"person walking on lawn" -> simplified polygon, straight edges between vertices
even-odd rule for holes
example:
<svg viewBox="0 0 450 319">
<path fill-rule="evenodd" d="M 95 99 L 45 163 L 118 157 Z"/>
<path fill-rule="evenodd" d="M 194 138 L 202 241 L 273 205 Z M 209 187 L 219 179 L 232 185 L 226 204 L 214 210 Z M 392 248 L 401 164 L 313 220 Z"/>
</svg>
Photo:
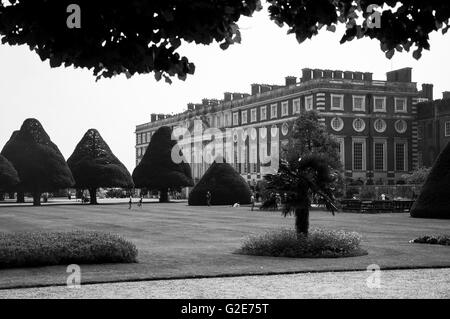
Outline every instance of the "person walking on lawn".
<svg viewBox="0 0 450 319">
<path fill-rule="evenodd" d="M 139 208 L 142 208 L 143 201 L 143 197 L 141 194 L 140 199 L 138 205 Z"/>
<path fill-rule="evenodd" d="M 210 191 L 207 191 L 206 196 L 206 200 L 207 206 L 211 206 L 211 196 L 212 198 Z"/>
<path fill-rule="evenodd" d="M 129 200 L 129 210 L 131 210 L 132 206 L 132 195 L 130 195 Z"/>
<path fill-rule="evenodd" d="M 251 211 L 253 211 L 255 206 L 255 197 L 253 193 L 251 196 L 251 206 L 252 204 L 251 209 Z"/>
</svg>

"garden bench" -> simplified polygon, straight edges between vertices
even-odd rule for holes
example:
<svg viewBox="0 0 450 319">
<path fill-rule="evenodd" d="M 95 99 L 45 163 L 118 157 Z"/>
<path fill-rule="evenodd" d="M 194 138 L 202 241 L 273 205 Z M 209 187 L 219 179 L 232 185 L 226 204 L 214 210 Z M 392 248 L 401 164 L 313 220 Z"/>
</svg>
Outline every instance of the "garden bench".
<svg viewBox="0 0 450 319">
<path fill-rule="evenodd" d="M 411 209 L 414 202 L 415 201 L 405 200 L 401 200 L 399 201 L 394 201 L 394 211 L 397 212 L 409 212 Z"/>
</svg>

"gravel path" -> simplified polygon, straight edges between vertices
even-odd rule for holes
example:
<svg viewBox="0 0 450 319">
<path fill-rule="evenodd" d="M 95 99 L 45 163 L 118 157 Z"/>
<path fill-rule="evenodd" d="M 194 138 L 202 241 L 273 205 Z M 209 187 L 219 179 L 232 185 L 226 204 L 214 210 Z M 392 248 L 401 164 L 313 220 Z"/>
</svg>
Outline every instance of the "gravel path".
<svg viewBox="0 0 450 319">
<path fill-rule="evenodd" d="M 0 298 L 129 298 L 219 298 L 319 298 L 450 298 L 450 268 L 445 269 L 425 269 L 384 271 L 372 273 L 367 272 L 309 273 L 290 275 L 256 276 L 203 279 L 170 280 L 87 285 L 83 285 L 79 288 L 58 287 L 0 290 Z M 379 274 L 379 288 L 376 287 Z M 368 287 L 368 277 L 372 287 Z"/>
</svg>

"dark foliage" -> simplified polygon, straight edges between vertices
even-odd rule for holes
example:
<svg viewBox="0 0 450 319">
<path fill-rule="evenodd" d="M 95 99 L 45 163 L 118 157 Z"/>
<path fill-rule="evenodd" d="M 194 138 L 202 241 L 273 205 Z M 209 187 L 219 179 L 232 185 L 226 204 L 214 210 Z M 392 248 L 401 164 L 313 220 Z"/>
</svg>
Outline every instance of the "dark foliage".
<svg viewBox="0 0 450 319">
<path fill-rule="evenodd" d="M 161 193 L 160 201 L 167 201 L 167 193 L 169 189 L 178 189 L 181 187 L 193 186 L 193 182 L 190 166 L 184 159 L 182 163 L 175 163 L 172 159 L 172 152 L 175 147 L 174 153 L 178 153 L 182 155 L 181 150 L 176 141 L 172 139 L 172 133 L 170 128 L 163 126 L 156 131 L 152 136 L 150 143 L 144 156 L 141 161 L 135 169 L 132 176 L 136 187 L 141 188 L 146 188 L 150 190 L 159 190 Z"/>
<path fill-rule="evenodd" d="M 282 160 L 277 174 L 270 175 L 266 175 L 265 178 L 268 184 L 267 188 L 274 193 L 279 193 L 284 200 L 284 206 L 283 211 L 285 216 L 291 214 L 295 216 L 296 229 L 299 236 L 308 235 L 309 223 L 309 212 L 312 197 L 314 196 L 321 200 L 325 205 L 327 209 L 333 213 L 337 210 L 334 201 L 333 189 L 331 187 L 335 178 L 330 170 L 329 162 L 326 157 L 316 154 L 311 154 L 300 159 L 288 161 Z"/>
<path fill-rule="evenodd" d="M 421 56 L 423 49 L 430 49 L 429 34 L 440 29 L 444 35 L 449 30 L 450 4 L 447 0 L 424 1 L 420 0 L 332 0 L 267 0 L 271 4 L 269 10 L 271 18 L 279 25 L 286 23 L 289 27 L 288 33 L 293 33 L 300 43 L 317 35 L 319 30 L 325 26 L 328 31 L 335 32 L 337 25 L 342 24 L 346 25 L 346 31 L 341 40 L 342 43 L 365 37 L 378 40 L 382 51 L 385 52 L 387 58 L 391 58 L 396 51 L 410 51 L 411 47 L 416 46 L 413 56 L 418 60 Z M 372 10 L 368 10 L 371 5 L 396 7 L 397 3 L 401 5 L 395 10 L 387 9 L 381 13 L 379 27 L 370 27 L 366 20 L 373 14 Z M 360 16 L 366 18 L 361 22 L 357 21 Z"/>
<path fill-rule="evenodd" d="M 295 230 L 286 229 L 279 231 L 275 231 L 251 237 L 246 241 L 238 253 L 242 254 L 260 256 L 284 257 L 299 258 L 330 258 L 351 257 L 367 255 L 367 251 L 360 248 L 361 237 L 357 232 L 333 231 L 322 229 L 313 229 L 308 236 L 298 236 Z"/>
<path fill-rule="evenodd" d="M 118 236 L 106 233 L 77 231 L 72 232 L 52 232 L 0 233 L 0 268 L 32 267 L 58 265 L 81 264 L 124 263 L 136 263 L 138 252 L 134 244 Z"/>
<path fill-rule="evenodd" d="M 51 67 L 70 66 L 88 68 L 98 77 L 111 77 L 117 74 L 133 75 L 154 72 L 157 79 L 164 77 L 170 82 L 170 76 L 177 76 L 181 79 L 185 79 L 186 75 L 194 73 L 194 65 L 175 51 L 181 46 L 183 41 L 206 45 L 216 41 L 220 43 L 221 48 L 225 49 L 234 42 L 240 42 L 239 28 L 236 23 L 242 15 L 249 16 L 259 7 L 259 0 L 222 0 L 218 1 L 202 0 L 166 0 L 162 1 L 138 0 L 119 1 L 115 0 L 79 0 L 75 2 L 71 0 L 17 0 L 10 6 L 3 5 L 5 1 L 0 0 L 0 33 L 3 37 L 2 41 L 11 45 L 26 44 L 44 60 L 49 60 Z M 67 8 L 72 3 L 79 4 L 81 11 L 81 28 L 68 29 L 66 22 L 68 17 Z"/>
<path fill-rule="evenodd" d="M 21 192 L 29 192 L 33 194 L 35 205 L 39 205 L 40 199 L 40 195 L 44 192 L 49 192 L 63 188 L 68 188 L 74 185 L 74 180 L 71 172 L 64 158 L 56 145 L 52 142 L 40 123 L 35 119 L 26 119 L 19 131 L 15 131 L 10 139 L 4 147 L 1 153 L 4 156 L 13 164 L 19 175 L 20 181 L 17 187 Z"/>
<path fill-rule="evenodd" d="M 448 235 L 427 235 L 415 239 L 410 242 L 416 243 L 429 244 L 448 246 L 450 246 L 450 236 Z"/>
<path fill-rule="evenodd" d="M 216 41 L 223 50 L 231 44 L 240 42 L 241 38 L 237 22 L 241 16 L 250 16 L 261 7 L 260 0 L 170 0 L 160 1 L 130 0 L 126 1 L 108 0 L 77 0 L 81 10 L 81 28 L 67 28 L 67 7 L 74 2 L 70 0 L 15 0 L 8 6 L 6 0 L 0 0 L 0 33 L 3 42 L 12 45 L 27 45 L 44 60 L 49 60 L 51 67 L 71 66 L 91 69 L 97 78 L 124 74 L 128 77 L 137 74 L 155 73 L 155 78 L 159 80 L 163 77 L 169 82 L 172 75 L 184 80 L 188 74 L 193 74 L 195 69 L 193 64 L 176 52 L 184 42 L 208 45 Z M 398 0 L 268 0 L 270 17 L 279 26 L 286 24 L 300 43 L 316 35 L 322 27 L 333 32 L 340 23 L 347 27 L 341 43 L 365 37 L 378 40 L 387 57 L 391 58 L 395 51 L 409 50 L 416 45 L 413 57 L 420 58 L 423 49 L 430 49 L 429 34 L 440 30 L 445 34 L 449 28 L 450 4 L 447 0 L 424 1 L 420 0 L 402 0 L 396 12 L 390 9 L 382 11 L 380 28 L 370 28 L 366 20 L 359 22 L 358 17 L 369 18 L 372 12 L 367 10 L 370 5 L 387 5 L 395 7 Z"/>
<path fill-rule="evenodd" d="M 413 217 L 424 218 L 431 218 L 450 219 L 450 142 L 436 160 L 423 186 L 420 194 L 411 209 L 410 215 Z"/>
<path fill-rule="evenodd" d="M 16 185 L 19 183 L 19 179 L 18 174 L 14 167 L 13 166 L 4 156 L 0 155 L 0 190 L 6 191 L 10 190 Z"/>
<path fill-rule="evenodd" d="M 216 161 L 212 164 L 189 194 L 189 205 L 201 206 L 206 204 L 206 194 L 209 190 L 211 194 L 211 205 L 232 205 L 236 203 L 243 204 L 250 204 L 251 200 L 251 191 L 249 185 L 239 173 L 231 166 L 222 159 Z"/>
<path fill-rule="evenodd" d="M 114 187 L 133 188 L 134 186 L 131 176 L 126 168 L 112 152 L 107 144 L 103 139 L 98 131 L 94 129 L 90 129 L 85 134 L 76 147 L 73 153 L 67 162 L 72 172 L 76 183 L 75 188 L 80 189 L 89 189 L 91 193 L 91 203 L 96 204 L 96 189 L 103 187 Z"/>
</svg>

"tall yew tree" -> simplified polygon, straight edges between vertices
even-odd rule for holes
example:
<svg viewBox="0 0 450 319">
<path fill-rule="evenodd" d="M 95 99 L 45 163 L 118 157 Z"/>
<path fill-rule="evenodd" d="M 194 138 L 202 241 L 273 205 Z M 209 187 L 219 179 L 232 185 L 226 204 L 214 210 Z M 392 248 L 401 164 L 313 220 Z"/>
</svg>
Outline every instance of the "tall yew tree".
<svg viewBox="0 0 450 319">
<path fill-rule="evenodd" d="M 71 172 L 63 156 L 56 145 L 52 142 L 39 121 L 35 119 L 26 119 L 20 130 L 13 133 L 11 138 L 4 147 L 1 153 L 6 158 L 13 164 L 19 175 L 20 182 L 16 188 L 21 192 L 31 192 L 33 195 L 33 202 L 35 206 L 40 206 L 40 198 L 42 193 L 70 187 L 74 186 L 74 180 Z"/>
<path fill-rule="evenodd" d="M 90 129 L 85 134 L 76 147 L 73 153 L 67 161 L 75 179 L 76 184 L 75 187 L 79 189 L 89 189 L 91 204 L 97 204 L 97 200 L 96 193 L 98 188 L 103 187 L 114 187 L 133 188 L 134 186 L 131 176 L 127 169 L 113 153 L 98 131 L 94 129 Z"/>
<path fill-rule="evenodd" d="M 184 160 L 180 163 L 175 163 L 172 159 L 172 151 L 174 147 L 179 149 L 174 151 L 181 154 L 177 141 L 172 139 L 172 132 L 170 128 L 163 126 L 156 131 L 152 137 L 147 150 L 141 161 L 135 169 L 133 173 L 133 179 L 136 187 L 141 188 L 146 188 L 152 190 L 158 190 L 160 193 L 160 202 L 168 202 L 168 189 L 177 189 L 181 187 L 193 186 L 193 182 L 190 165 Z"/>
<path fill-rule="evenodd" d="M 4 156 L 0 155 L 0 193 L 3 191 L 11 191 L 13 187 L 19 183 L 19 179 L 18 174 L 14 167 L 13 166 Z"/>
</svg>

